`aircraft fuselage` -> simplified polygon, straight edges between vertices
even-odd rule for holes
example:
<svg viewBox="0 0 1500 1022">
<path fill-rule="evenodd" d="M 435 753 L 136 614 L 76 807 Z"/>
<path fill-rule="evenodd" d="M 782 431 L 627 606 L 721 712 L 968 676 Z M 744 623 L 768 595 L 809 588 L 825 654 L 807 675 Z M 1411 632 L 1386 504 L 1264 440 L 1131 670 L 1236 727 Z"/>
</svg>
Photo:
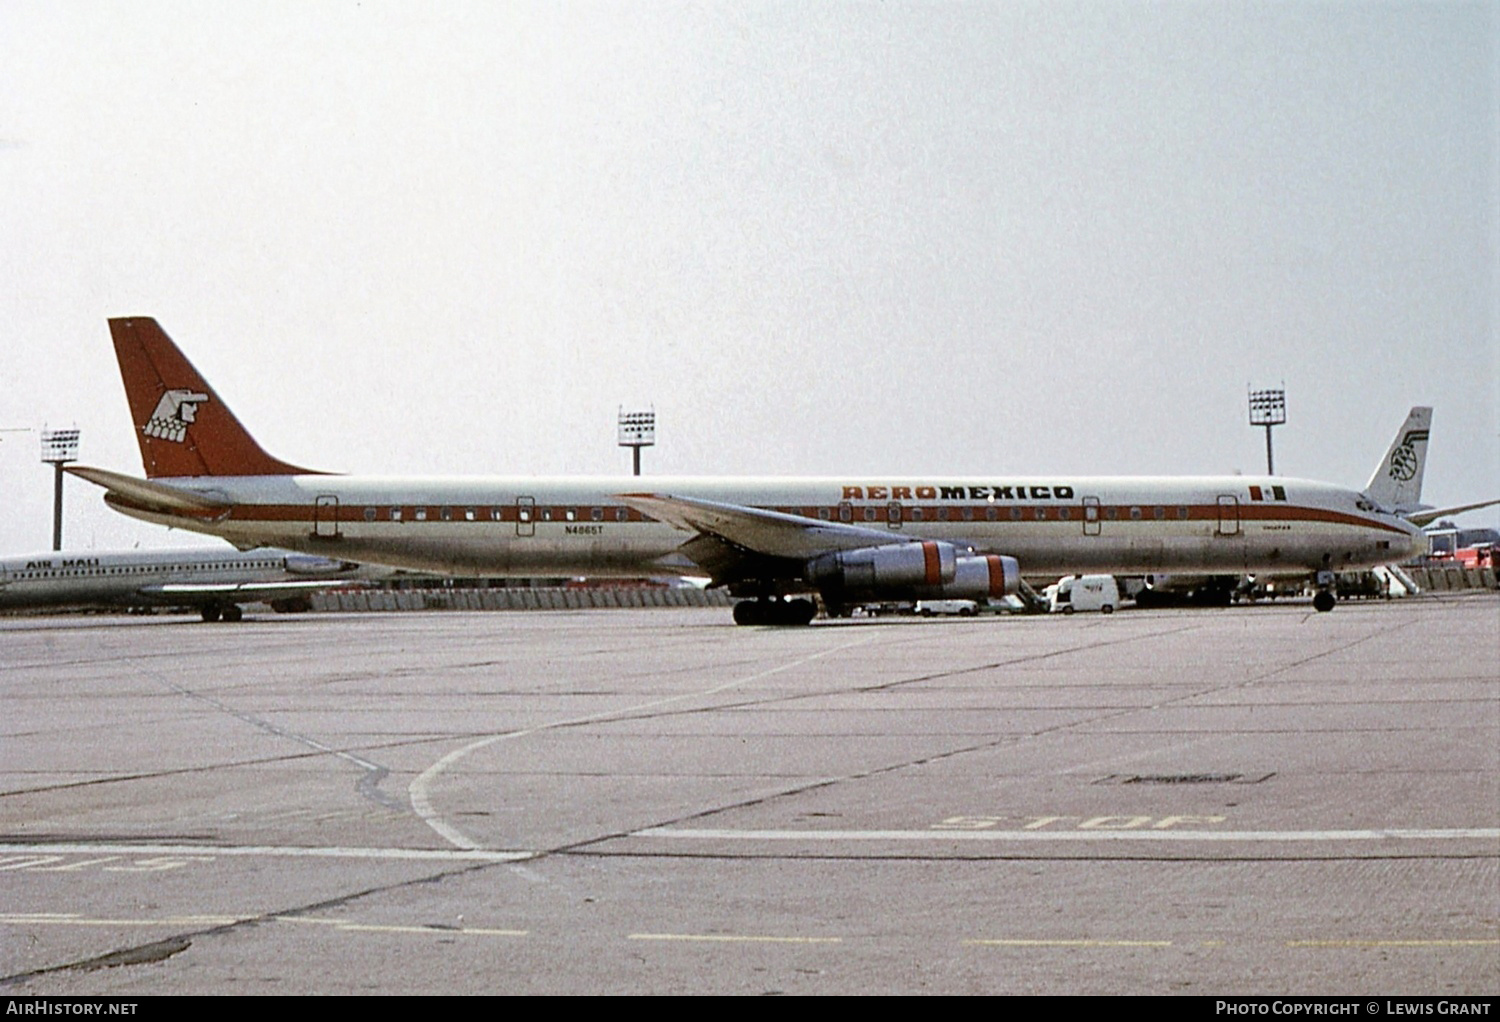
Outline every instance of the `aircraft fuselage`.
<svg viewBox="0 0 1500 1022">
<path fill-rule="evenodd" d="M 635 575 L 673 571 L 696 573 L 676 551 L 690 536 L 628 504 L 621 496 L 639 492 L 672 493 L 882 531 L 893 543 L 918 539 L 942 540 L 1015 557 L 1026 575 L 1177 572 L 1240 573 L 1343 570 L 1399 561 L 1414 552 L 1419 531 L 1398 517 L 1378 510 L 1354 491 L 1320 482 L 1278 477 L 805 478 L 419 478 L 291 475 L 157 479 L 227 506 L 222 516 L 167 513 L 110 494 L 111 506 L 138 518 L 219 536 L 241 547 L 274 546 L 433 572 L 502 575 Z"/>
<path fill-rule="evenodd" d="M 313 587 L 309 579 L 324 580 L 323 589 L 358 573 L 358 566 L 278 549 L 206 550 L 97 552 L 54 552 L 0 560 L 0 610 L 27 610 L 72 607 L 226 606 L 238 600 L 269 599 L 277 595 L 290 597 Z"/>
</svg>

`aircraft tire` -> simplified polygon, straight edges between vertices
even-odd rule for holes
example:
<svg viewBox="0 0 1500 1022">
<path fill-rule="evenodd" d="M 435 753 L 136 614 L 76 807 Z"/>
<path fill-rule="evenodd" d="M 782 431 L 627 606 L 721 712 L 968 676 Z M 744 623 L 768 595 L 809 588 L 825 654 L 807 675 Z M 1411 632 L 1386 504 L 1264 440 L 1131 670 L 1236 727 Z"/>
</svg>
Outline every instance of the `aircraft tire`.
<svg viewBox="0 0 1500 1022">
<path fill-rule="evenodd" d="M 816 615 L 816 604 L 811 600 L 800 598 L 795 600 L 744 600 L 734 605 L 733 616 L 736 625 L 769 625 L 780 626 L 809 624 Z"/>
<path fill-rule="evenodd" d="M 241 607 L 232 604 L 225 607 L 222 612 L 222 620 L 230 623 L 242 621 L 243 611 Z"/>
<path fill-rule="evenodd" d="M 220 619 L 221 613 L 221 609 L 216 605 L 208 605 L 201 608 L 200 613 L 201 619 L 205 622 L 209 623 L 216 622 Z"/>
<path fill-rule="evenodd" d="M 1321 613 L 1325 613 L 1333 610 L 1337 600 L 1331 591 L 1325 589 L 1319 591 L 1314 597 L 1314 606 L 1317 611 Z"/>
<path fill-rule="evenodd" d="M 792 624 L 805 626 L 811 623 L 817 612 L 816 604 L 811 599 L 799 598 L 788 603 L 789 620 Z"/>
</svg>

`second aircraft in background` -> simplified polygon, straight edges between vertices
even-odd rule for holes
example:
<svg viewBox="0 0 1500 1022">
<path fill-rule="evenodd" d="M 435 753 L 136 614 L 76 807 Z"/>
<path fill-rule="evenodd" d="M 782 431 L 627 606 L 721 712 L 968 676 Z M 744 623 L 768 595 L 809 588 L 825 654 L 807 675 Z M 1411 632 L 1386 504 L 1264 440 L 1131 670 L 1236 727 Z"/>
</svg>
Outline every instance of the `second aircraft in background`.
<svg viewBox="0 0 1500 1022">
<path fill-rule="evenodd" d="M 389 572 L 383 569 L 370 570 L 345 561 L 279 549 L 259 549 L 252 551 L 198 549 L 169 551 L 55 552 L 0 560 L 0 611 L 70 608 L 189 608 L 197 610 L 205 621 L 240 621 L 245 603 L 264 602 L 281 611 L 307 610 L 309 595 Z"/>
</svg>

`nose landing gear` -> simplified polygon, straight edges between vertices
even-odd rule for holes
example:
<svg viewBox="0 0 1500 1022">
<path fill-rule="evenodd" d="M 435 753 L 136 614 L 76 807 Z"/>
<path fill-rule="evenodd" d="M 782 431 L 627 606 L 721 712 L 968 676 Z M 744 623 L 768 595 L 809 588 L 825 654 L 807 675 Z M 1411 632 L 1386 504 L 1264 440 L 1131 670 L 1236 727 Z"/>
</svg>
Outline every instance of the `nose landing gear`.
<svg viewBox="0 0 1500 1022">
<path fill-rule="evenodd" d="M 1336 578 L 1333 572 L 1325 569 L 1318 572 L 1316 578 L 1318 589 L 1313 601 L 1315 609 L 1321 613 L 1329 612 L 1334 608 L 1336 601 L 1334 590 Z M 1329 560 L 1325 555 L 1325 564 Z"/>
</svg>

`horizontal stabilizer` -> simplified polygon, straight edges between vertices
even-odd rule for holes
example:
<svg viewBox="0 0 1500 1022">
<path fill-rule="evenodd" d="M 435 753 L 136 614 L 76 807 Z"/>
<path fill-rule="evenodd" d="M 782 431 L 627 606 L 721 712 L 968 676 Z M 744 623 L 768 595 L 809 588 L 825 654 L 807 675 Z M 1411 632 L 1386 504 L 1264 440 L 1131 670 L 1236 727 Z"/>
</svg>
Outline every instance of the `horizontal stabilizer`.
<svg viewBox="0 0 1500 1022">
<path fill-rule="evenodd" d="M 1411 523 L 1420 527 L 1424 527 L 1444 517 L 1500 504 L 1500 498 L 1459 506 L 1436 509 L 1425 509 L 1419 512 L 1407 513 L 1402 516 Z"/>
<path fill-rule="evenodd" d="M 107 470 L 85 466 L 72 465 L 64 467 L 66 471 L 106 489 L 106 499 L 140 510 L 170 515 L 213 520 L 226 516 L 232 505 L 227 501 L 215 500 L 198 493 L 161 483 L 136 478 Z"/>
</svg>

